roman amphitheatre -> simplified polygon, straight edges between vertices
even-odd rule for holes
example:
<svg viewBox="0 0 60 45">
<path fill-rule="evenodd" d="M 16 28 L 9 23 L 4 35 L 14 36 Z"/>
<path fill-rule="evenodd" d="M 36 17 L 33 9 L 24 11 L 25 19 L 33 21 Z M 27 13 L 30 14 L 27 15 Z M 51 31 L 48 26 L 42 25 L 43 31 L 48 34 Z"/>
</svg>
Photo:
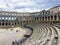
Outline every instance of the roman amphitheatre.
<svg viewBox="0 0 60 45">
<path fill-rule="evenodd" d="M 60 5 L 53 7 L 47 10 L 43 10 L 39 12 L 18 12 L 4 11 L 0 11 L 0 45 L 60 45 Z"/>
</svg>

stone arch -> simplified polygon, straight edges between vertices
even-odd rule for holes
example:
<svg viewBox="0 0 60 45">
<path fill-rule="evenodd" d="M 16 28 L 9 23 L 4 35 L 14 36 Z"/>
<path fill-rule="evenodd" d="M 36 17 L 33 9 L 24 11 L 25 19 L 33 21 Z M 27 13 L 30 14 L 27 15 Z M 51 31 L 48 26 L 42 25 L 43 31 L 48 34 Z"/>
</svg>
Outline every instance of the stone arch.
<svg viewBox="0 0 60 45">
<path fill-rule="evenodd" d="M 40 16 L 40 20 L 41 22 L 41 18 Z"/>
<path fill-rule="evenodd" d="M 36 17 L 35 20 L 36 22 Z"/>
<path fill-rule="evenodd" d="M 44 21 L 44 17 L 42 17 L 43 22 Z"/>
<path fill-rule="evenodd" d="M 45 21 L 47 21 L 47 16 L 45 16 Z"/>
<path fill-rule="evenodd" d="M 4 26 L 4 22 L 2 22 L 2 26 Z"/>
<path fill-rule="evenodd" d="M 19 21 L 18 24 L 19 26 Z"/>
<path fill-rule="evenodd" d="M 54 18 L 55 22 L 57 19 L 57 15 L 55 15 Z"/>
<path fill-rule="evenodd" d="M 3 19 L 2 21 L 4 21 Z"/>
<path fill-rule="evenodd" d="M 60 21 L 60 17 L 59 15 L 59 19 Z"/>
<path fill-rule="evenodd" d="M 16 26 L 16 21 L 15 24 Z"/>
<path fill-rule="evenodd" d="M 50 16 L 48 16 L 48 21 L 50 21 Z"/>
<path fill-rule="evenodd" d="M 9 24 L 10 26 L 10 21 Z"/>
<path fill-rule="evenodd" d="M 12 24 L 13 25 L 14 25 L 13 21 Z"/>
<path fill-rule="evenodd" d="M 37 21 L 39 18 L 40 17 L 37 17 Z"/>
<path fill-rule="evenodd" d="M 5 25 L 8 25 L 7 21 Z"/>
</svg>

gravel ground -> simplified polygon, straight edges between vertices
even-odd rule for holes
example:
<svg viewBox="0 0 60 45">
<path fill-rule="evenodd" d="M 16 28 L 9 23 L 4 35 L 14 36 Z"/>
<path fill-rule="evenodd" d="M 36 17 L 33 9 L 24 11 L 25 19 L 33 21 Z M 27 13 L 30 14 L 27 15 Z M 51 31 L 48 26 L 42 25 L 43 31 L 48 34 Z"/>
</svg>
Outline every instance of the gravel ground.
<svg viewBox="0 0 60 45">
<path fill-rule="evenodd" d="M 18 40 L 21 39 L 26 32 L 25 30 L 18 27 L 17 28 L 13 28 L 12 32 L 11 29 L 6 30 L 8 29 L 0 29 L 0 45 L 11 45 L 12 41 Z M 18 30 L 18 32 L 15 31 Z"/>
</svg>

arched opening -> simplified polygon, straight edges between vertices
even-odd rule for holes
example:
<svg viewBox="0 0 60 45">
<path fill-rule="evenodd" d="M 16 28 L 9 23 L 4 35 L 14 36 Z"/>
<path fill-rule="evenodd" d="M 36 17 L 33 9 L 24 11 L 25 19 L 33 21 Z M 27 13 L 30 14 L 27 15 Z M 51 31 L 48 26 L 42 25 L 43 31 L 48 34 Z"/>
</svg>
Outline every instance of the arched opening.
<svg viewBox="0 0 60 45">
<path fill-rule="evenodd" d="M 2 26 L 4 26 L 4 22 L 3 21 Z"/>
<path fill-rule="evenodd" d="M 54 18 L 55 22 L 57 20 L 57 16 L 55 14 Z"/>
<path fill-rule="evenodd" d="M 19 26 L 19 21 L 18 24 Z"/>
<path fill-rule="evenodd" d="M 60 21 L 60 17 L 59 15 L 59 19 Z"/>
<path fill-rule="evenodd" d="M 37 21 L 39 19 L 37 16 Z"/>
<path fill-rule="evenodd" d="M 15 24 L 16 26 L 16 21 Z"/>
<path fill-rule="evenodd" d="M 45 21 L 47 21 L 47 17 L 45 15 Z"/>
<path fill-rule="evenodd" d="M 36 17 L 35 20 L 36 22 Z"/>
<path fill-rule="evenodd" d="M 4 21 L 3 19 L 2 21 Z"/>
<path fill-rule="evenodd" d="M 13 25 L 14 25 L 13 21 L 12 24 Z"/>
<path fill-rule="evenodd" d="M 7 21 L 5 25 L 8 25 Z"/>
<path fill-rule="evenodd" d="M 50 21 L 50 16 L 48 16 L 48 21 Z"/>
<path fill-rule="evenodd" d="M 41 18 L 40 16 L 40 20 L 41 22 Z"/>
<path fill-rule="evenodd" d="M 44 21 L 44 17 L 42 17 L 43 22 Z"/>
<path fill-rule="evenodd" d="M 10 21 L 9 24 L 10 26 Z"/>
</svg>

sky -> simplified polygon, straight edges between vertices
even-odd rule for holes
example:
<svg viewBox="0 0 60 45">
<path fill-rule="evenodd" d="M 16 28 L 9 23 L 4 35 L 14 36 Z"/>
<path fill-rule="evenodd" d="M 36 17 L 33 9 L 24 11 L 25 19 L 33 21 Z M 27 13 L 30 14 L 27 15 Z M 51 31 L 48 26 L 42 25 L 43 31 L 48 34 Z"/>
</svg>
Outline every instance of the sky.
<svg viewBox="0 0 60 45">
<path fill-rule="evenodd" d="M 45 10 L 55 6 L 60 5 L 60 0 L 0 0 L 0 11 L 11 11 L 24 12 L 38 12 L 45 9 Z"/>
</svg>

